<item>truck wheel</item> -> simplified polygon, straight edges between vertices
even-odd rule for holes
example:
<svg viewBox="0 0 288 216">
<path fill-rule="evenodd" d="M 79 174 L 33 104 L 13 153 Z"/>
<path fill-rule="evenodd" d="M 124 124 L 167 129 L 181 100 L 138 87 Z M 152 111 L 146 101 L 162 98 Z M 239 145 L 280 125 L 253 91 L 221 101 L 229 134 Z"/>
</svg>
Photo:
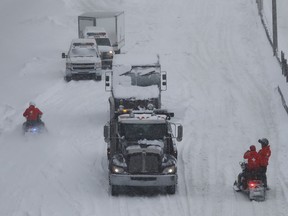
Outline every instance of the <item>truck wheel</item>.
<svg viewBox="0 0 288 216">
<path fill-rule="evenodd" d="M 65 76 L 64 79 L 66 82 L 70 82 L 72 80 L 71 76 Z"/>
<path fill-rule="evenodd" d="M 167 186 L 166 189 L 167 194 L 175 194 L 176 190 L 176 186 L 174 185 L 172 186 Z"/>
<path fill-rule="evenodd" d="M 116 49 L 115 54 L 120 54 L 121 52 L 120 48 L 119 50 L 117 50 Z"/>
<path fill-rule="evenodd" d="M 111 157 L 110 152 L 110 148 L 107 148 L 107 157 L 109 161 Z"/>
<path fill-rule="evenodd" d="M 114 196 L 118 196 L 119 194 L 119 186 L 115 185 L 111 185 L 111 195 Z"/>
</svg>

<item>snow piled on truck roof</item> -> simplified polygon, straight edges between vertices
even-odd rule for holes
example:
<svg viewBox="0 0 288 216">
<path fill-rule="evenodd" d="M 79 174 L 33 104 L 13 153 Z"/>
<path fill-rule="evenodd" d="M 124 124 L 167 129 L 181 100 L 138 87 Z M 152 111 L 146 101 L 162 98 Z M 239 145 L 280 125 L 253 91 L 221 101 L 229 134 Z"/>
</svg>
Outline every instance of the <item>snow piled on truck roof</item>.
<svg viewBox="0 0 288 216">
<path fill-rule="evenodd" d="M 158 54 L 145 53 L 141 54 L 129 53 L 125 53 L 127 54 L 119 54 L 114 56 L 113 62 L 113 66 L 126 65 L 126 66 L 137 65 L 147 65 L 156 66 L 160 67 L 160 58 Z"/>
<path fill-rule="evenodd" d="M 87 12 L 83 13 L 78 17 L 87 17 L 104 18 L 115 18 L 113 17 L 118 16 L 122 14 L 123 13 L 124 15 L 124 11 L 109 11 L 103 10 L 99 10 L 97 11 Z"/>
<path fill-rule="evenodd" d="M 156 98 L 160 95 L 160 90 L 156 82 L 160 82 L 160 74 L 161 70 L 159 60 L 159 56 L 155 54 L 134 54 L 123 54 L 115 55 L 113 62 L 113 80 L 114 96 L 117 98 L 136 98 L 141 100 L 143 99 Z M 149 77 L 153 80 L 151 85 L 143 86 L 139 86 L 132 82 L 132 76 L 137 80 L 134 75 L 130 76 L 133 73 L 138 75 L 140 81 L 142 75 L 143 76 Z M 134 66 L 141 66 L 138 68 L 131 68 Z M 159 73 L 159 75 L 152 74 L 155 72 Z"/>
</svg>

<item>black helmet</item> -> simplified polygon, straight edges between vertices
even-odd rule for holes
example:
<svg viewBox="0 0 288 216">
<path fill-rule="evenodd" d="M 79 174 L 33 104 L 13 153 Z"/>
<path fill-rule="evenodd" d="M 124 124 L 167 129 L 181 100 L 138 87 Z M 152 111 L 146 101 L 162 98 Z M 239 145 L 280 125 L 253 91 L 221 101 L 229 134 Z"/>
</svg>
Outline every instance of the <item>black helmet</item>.
<svg viewBox="0 0 288 216">
<path fill-rule="evenodd" d="M 35 102 L 31 101 L 29 102 L 29 106 L 36 106 Z"/>
<path fill-rule="evenodd" d="M 269 143 L 268 139 L 264 138 L 260 139 L 257 141 L 263 145 L 261 146 L 268 146 L 269 144 Z"/>
</svg>

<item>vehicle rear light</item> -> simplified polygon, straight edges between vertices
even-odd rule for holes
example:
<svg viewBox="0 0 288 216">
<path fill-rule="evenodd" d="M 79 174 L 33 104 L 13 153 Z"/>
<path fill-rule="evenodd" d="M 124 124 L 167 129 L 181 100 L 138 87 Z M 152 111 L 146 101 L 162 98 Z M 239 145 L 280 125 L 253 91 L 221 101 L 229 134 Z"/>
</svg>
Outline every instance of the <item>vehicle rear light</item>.
<svg viewBox="0 0 288 216">
<path fill-rule="evenodd" d="M 249 181 L 248 183 L 248 187 L 251 188 L 256 188 L 260 185 L 260 181 Z"/>
</svg>

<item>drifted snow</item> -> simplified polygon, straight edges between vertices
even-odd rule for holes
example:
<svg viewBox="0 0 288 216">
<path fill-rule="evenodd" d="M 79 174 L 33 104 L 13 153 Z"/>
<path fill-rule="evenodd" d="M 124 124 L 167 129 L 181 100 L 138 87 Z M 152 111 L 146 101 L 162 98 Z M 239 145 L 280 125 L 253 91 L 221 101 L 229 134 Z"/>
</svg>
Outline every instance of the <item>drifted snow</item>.
<svg viewBox="0 0 288 216">
<path fill-rule="evenodd" d="M 127 52 L 127 53 L 116 55 L 115 56 L 113 60 L 113 65 L 117 66 L 120 65 L 128 65 L 126 66 L 135 65 L 156 65 L 160 63 L 161 65 L 160 59 L 160 55 L 158 59 L 158 55 L 157 53 L 149 52 L 145 53 L 145 51 L 143 52 L 134 54 L 132 53 Z"/>
<path fill-rule="evenodd" d="M 159 89 L 157 85 L 142 87 L 138 86 L 126 85 L 115 85 L 114 92 L 116 93 L 114 94 L 116 98 L 135 98 L 140 100 L 145 99 L 153 98 L 157 98 L 159 94 Z"/>
<path fill-rule="evenodd" d="M 288 214 L 287 115 L 284 110 L 277 89 L 278 85 L 288 101 L 288 89 L 278 63 L 274 58 L 258 15 L 255 0 L 177 0 L 104 0 L 76 0 L 22 1 L 0 0 L 1 34 L 0 124 L 0 216 L 83 216 L 106 215 L 173 216 L 177 215 L 190 216 L 277 216 Z M 182 142 L 178 144 L 178 184 L 176 194 L 171 196 L 163 194 L 123 195 L 112 197 L 109 192 L 106 149 L 103 137 L 103 127 L 109 118 L 108 98 L 111 93 L 105 91 L 104 82 L 86 81 L 64 83 L 65 61 L 61 57 L 61 53 L 66 51 L 72 39 L 77 37 L 77 16 L 83 12 L 107 9 L 125 11 L 126 43 L 121 52 L 124 54 L 159 53 L 162 70 L 168 71 L 168 90 L 162 93 L 163 107 L 175 112 L 173 121 L 182 123 L 184 127 L 184 137 Z M 271 143 L 272 154 L 268 171 L 268 183 L 271 188 L 265 202 L 250 202 L 247 196 L 233 191 L 232 186 L 237 175 L 241 170 L 238 162 L 242 160 L 243 153 L 253 144 L 259 149 L 258 138 L 267 137 Z M 35 101 L 37 106 L 44 112 L 43 118 L 48 129 L 48 135 L 25 138 L 21 135 L 21 126 L 24 120 L 22 114 L 31 99 Z M 286 0 L 277 0 L 284 5 Z"/>
<path fill-rule="evenodd" d="M 164 149 L 164 145 L 163 141 L 157 140 L 150 140 L 145 139 L 141 140 L 138 140 L 138 145 L 131 145 L 126 148 L 128 151 L 131 150 L 138 150 L 138 151 L 142 149 L 142 145 L 145 145 L 147 149 L 154 149 L 158 151 L 162 151 L 163 147 Z"/>
</svg>

